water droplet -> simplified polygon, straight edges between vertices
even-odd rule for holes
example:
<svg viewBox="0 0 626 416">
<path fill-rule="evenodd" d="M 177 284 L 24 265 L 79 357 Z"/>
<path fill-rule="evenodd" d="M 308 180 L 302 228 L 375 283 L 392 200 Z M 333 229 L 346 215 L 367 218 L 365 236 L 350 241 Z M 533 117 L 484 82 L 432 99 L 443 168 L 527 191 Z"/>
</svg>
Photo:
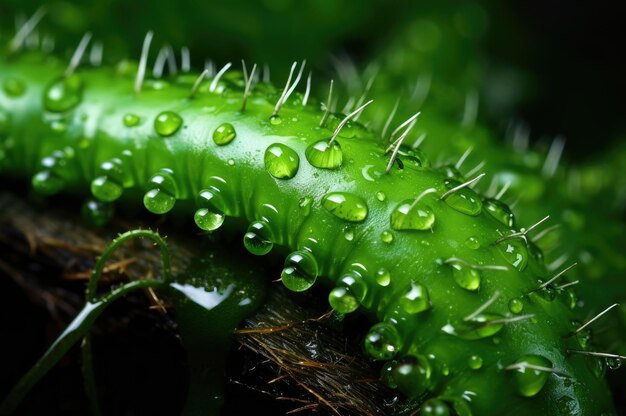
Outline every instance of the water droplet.
<svg viewBox="0 0 626 416">
<path fill-rule="evenodd" d="M 177 132 L 180 128 L 182 126 L 183 120 L 180 115 L 174 112 L 170 111 L 164 111 L 159 114 L 155 119 L 154 124 L 155 131 L 162 137 L 167 137 L 171 136 Z"/>
<path fill-rule="evenodd" d="M 47 86 L 44 93 L 44 105 L 47 110 L 53 112 L 65 112 L 77 106 L 82 101 L 82 82 L 79 76 L 75 74 L 70 75 L 70 76 L 57 79 Z"/>
<path fill-rule="evenodd" d="M 32 181 L 32 185 L 35 190 L 36 191 L 45 195 L 52 195 L 57 193 L 61 191 L 65 185 L 65 181 L 60 177 L 50 170 L 46 169 L 39 172 L 33 176 Z"/>
<path fill-rule="evenodd" d="M 350 313 L 355 311 L 358 307 L 359 303 L 348 287 L 342 286 L 338 286 L 331 291 L 329 295 L 329 303 L 334 310 L 340 313 Z"/>
<path fill-rule="evenodd" d="M 225 217 L 225 205 L 219 189 L 215 187 L 211 187 L 211 189 L 205 189 L 200 191 L 197 202 L 199 208 L 194 215 L 194 221 L 199 228 L 206 231 L 212 231 L 218 229 L 223 224 Z"/>
<path fill-rule="evenodd" d="M 399 298 L 398 304 L 406 314 L 416 314 L 424 311 L 430 308 L 431 305 L 429 295 L 427 290 L 423 285 L 411 282 L 407 291 Z"/>
<path fill-rule="evenodd" d="M 9 96 L 14 98 L 22 96 L 26 90 L 26 84 L 22 80 L 15 78 L 7 78 L 3 84 L 3 89 L 5 93 Z"/>
<path fill-rule="evenodd" d="M 270 252 L 273 247 L 272 234 L 269 224 L 264 221 L 256 221 L 251 223 L 244 237 L 244 245 L 250 253 L 257 255 L 264 255 Z"/>
<path fill-rule="evenodd" d="M 274 115 L 270 117 L 270 124 L 275 125 L 280 125 L 282 122 L 282 118 L 278 115 Z"/>
<path fill-rule="evenodd" d="M 399 360 L 392 373 L 395 380 L 398 386 L 398 389 L 410 397 L 416 397 L 424 393 L 432 384 L 431 378 L 432 368 L 427 358 L 421 355 L 407 356 Z"/>
<path fill-rule="evenodd" d="M 393 377 L 393 368 L 397 365 L 397 361 L 393 360 L 386 362 L 383 366 L 381 370 L 380 377 L 384 384 L 393 389 L 397 389 L 397 385 Z"/>
<path fill-rule="evenodd" d="M 107 202 L 115 201 L 121 197 L 123 190 L 123 172 L 122 161 L 119 159 L 115 158 L 101 164 L 96 177 L 91 183 L 91 192 L 99 200 Z"/>
<path fill-rule="evenodd" d="M 391 215 L 391 227 L 395 230 L 427 230 L 431 229 L 435 221 L 435 217 L 430 208 L 421 203 L 411 199 L 412 200 L 405 200 L 395 207 Z"/>
<path fill-rule="evenodd" d="M 474 370 L 477 370 L 481 368 L 483 364 L 483 361 L 481 357 L 476 355 L 473 355 L 469 357 L 468 362 L 469 367 Z"/>
<path fill-rule="evenodd" d="M 318 274 L 318 267 L 317 262 L 311 253 L 307 251 L 300 250 L 293 252 L 287 256 L 281 276 L 283 284 L 289 289 L 296 292 L 304 291 L 310 288 L 316 281 Z"/>
<path fill-rule="evenodd" d="M 235 129 L 233 125 L 229 123 L 222 123 L 215 129 L 212 136 L 213 140 L 216 144 L 221 146 L 226 145 L 233 141 L 236 137 L 236 133 Z"/>
<path fill-rule="evenodd" d="M 343 228 L 343 232 L 344 238 L 348 241 L 353 241 L 354 237 L 354 232 L 350 226 L 346 226 Z"/>
<path fill-rule="evenodd" d="M 468 248 L 476 250 L 476 249 L 480 248 L 480 243 L 476 237 L 471 236 L 465 240 L 465 243 Z"/>
<path fill-rule="evenodd" d="M 609 369 L 614 370 L 620 369 L 622 365 L 622 361 L 621 358 L 617 357 L 610 357 L 606 358 L 606 364 Z"/>
<path fill-rule="evenodd" d="M 500 201 L 495 199 L 483 199 L 483 205 L 488 213 L 494 218 L 501 223 L 509 227 L 514 227 L 514 216 L 510 209 L 507 205 Z"/>
<path fill-rule="evenodd" d="M 377 284 L 381 286 L 385 287 L 389 285 L 391 281 L 391 276 L 390 272 L 386 269 L 385 268 L 381 268 L 376 272 L 376 276 L 375 276 Z"/>
<path fill-rule="evenodd" d="M 526 268 L 528 260 L 528 251 L 524 240 L 520 238 L 510 238 L 499 243 L 498 246 L 500 251 L 506 260 L 518 270 L 522 271 Z"/>
<path fill-rule="evenodd" d="M 552 363 L 545 358 L 537 355 L 526 355 L 517 360 L 514 364 L 522 364 L 514 373 L 515 379 L 519 393 L 523 396 L 527 397 L 531 397 L 539 393 L 545 384 L 551 371 L 545 371 L 552 368 Z M 523 363 L 534 366 L 536 368 L 528 368 L 524 366 Z M 545 368 L 546 370 L 535 369 L 538 367 Z"/>
<path fill-rule="evenodd" d="M 307 196 L 308 197 L 304 197 L 300 198 L 299 203 L 299 208 L 303 210 L 303 214 L 306 216 L 310 215 L 313 200 L 312 198 Z"/>
<path fill-rule="evenodd" d="M 420 416 L 450 416 L 450 411 L 449 406 L 442 400 L 436 399 L 429 399 L 423 403 L 421 409 Z"/>
<path fill-rule="evenodd" d="M 143 202 L 145 207 L 151 212 L 157 214 L 164 214 L 168 212 L 173 208 L 176 201 L 177 190 L 177 186 L 173 176 L 173 171 L 169 169 L 166 168 L 162 169 L 150 179 L 148 187 L 149 189 L 144 196 Z"/>
<path fill-rule="evenodd" d="M 384 243 L 388 244 L 392 242 L 393 242 L 394 237 L 392 232 L 388 230 L 384 230 L 381 234 L 381 238 Z"/>
<path fill-rule="evenodd" d="M 447 264 L 449 264 L 452 269 L 453 278 L 458 285 L 462 288 L 469 291 L 475 291 L 480 288 L 481 278 L 480 272 L 474 268 L 468 265 L 464 264 L 460 262 L 451 262 Z"/>
<path fill-rule="evenodd" d="M 493 336 L 503 328 L 504 324 L 502 316 L 495 314 L 487 313 L 483 313 L 466 322 L 465 321 L 455 326 L 448 324 L 441 328 L 443 332 L 468 340 L 474 340 L 486 338 Z"/>
<path fill-rule="evenodd" d="M 363 200 L 349 193 L 338 192 L 334 192 L 325 195 L 322 200 L 322 206 L 332 214 L 341 219 L 352 222 L 361 222 L 367 217 L 368 211 L 366 204 Z"/>
<path fill-rule="evenodd" d="M 113 216 L 114 209 L 113 204 L 96 200 L 94 199 L 90 199 L 85 202 L 82 208 L 82 214 L 86 221 L 95 226 L 99 227 L 107 224 Z"/>
<path fill-rule="evenodd" d="M 388 323 L 378 323 L 370 328 L 364 340 L 364 347 L 366 352 L 375 360 L 388 360 L 394 357 L 402 347 L 403 344 L 402 339 L 396 328 L 392 325 Z"/>
<path fill-rule="evenodd" d="M 135 114 L 129 113 L 128 113 L 123 116 L 123 124 L 127 127 L 133 127 L 138 125 L 140 121 L 140 117 Z"/>
<path fill-rule="evenodd" d="M 476 193 L 468 187 L 464 187 L 447 196 L 445 202 L 454 209 L 462 213 L 473 216 L 480 214 L 482 207 L 482 202 Z M 444 181 L 445 184 L 448 189 L 454 188 L 462 184 L 456 181 L 448 179 Z"/>
<path fill-rule="evenodd" d="M 338 142 L 336 141 L 329 145 L 327 140 L 321 140 L 307 147 L 305 154 L 307 159 L 312 166 L 324 169 L 338 169 L 342 164 L 342 151 Z"/>
<path fill-rule="evenodd" d="M 384 192 L 380 191 L 379 190 L 376 194 L 376 197 L 378 201 L 382 202 L 386 200 L 386 194 Z"/>
<path fill-rule="evenodd" d="M 362 276 L 359 272 L 353 270 L 347 272 L 340 278 L 339 284 L 349 289 L 349 291 L 356 300 L 357 302 L 361 302 L 364 300 L 367 293 L 367 286 Z"/>
<path fill-rule="evenodd" d="M 509 301 L 508 305 L 509 309 L 512 313 L 517 314 L 521 313 L 523 311 L 524 305 L 521 299 L 517 298 L 514 298 Z"/>
<path fill-rule="evenodd" d="M 272 176 L 278 179 L 289 179 L 295 176 L 299 167 L 299 156 L 294 150 L 287 146 L 279 143 L 274 143 L 266 149 L 264 159 L 265 167 Z"/>
</svg>

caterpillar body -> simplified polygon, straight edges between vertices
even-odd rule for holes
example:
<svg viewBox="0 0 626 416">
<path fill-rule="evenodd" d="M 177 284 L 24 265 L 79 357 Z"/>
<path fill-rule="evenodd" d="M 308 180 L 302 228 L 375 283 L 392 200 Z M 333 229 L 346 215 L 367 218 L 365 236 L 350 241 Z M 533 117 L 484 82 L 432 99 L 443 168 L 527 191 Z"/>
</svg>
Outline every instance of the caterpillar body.
<svg viewBox="0 0 626 416">
<path fill-rule="evenodd" d="M 107 215 L 107 205 L 117 200 L 140 204 L 137 191 L 143 192 L 143 205 L 154 214 L 187 213 L 202 230 L 214 231 L 224 223 L 241 233 L 246 247 L 254 254 L 266 254 L 275 247 L 288 252 L 280 279 L 290 290 L 305 291 L 318 280 L 332 288 L 328 302 L 340 314 L 361 310 L 376 322 L 365 337 L 365 351 L 374 359 L 384 361 L 382 377 L 389 385 L 422 402 L 421 414 L 590 414 L 613 414 L 599 359 L 585 354 L 587 346 L 580 335 L 571 288 L 556 289 L 536 247 L 521 233 L 489 212 L 467 178 L 451 170 L 432 167 L 423 152 L 398 145 L 388 154 L 375 133 L 339 114 L 331 114 L 319 103 L 293 91 L 297 83 L 288 81 L 283 91 L 261 81 L 249 92 L 252 75 L 221 71 L 206 83 L 191 72 L 167 79 L 145 80 L 134 75 L 146 66 L 125 63 L 116 67 L 68 68 L 51 56 L 26 52 L 0 57 L 0 133 L 4 174 L 31 178 L 35 191 L 46 195 L 65 191 L 90 192 L 101 202 L 88 205 L 95 217 Z"/>
</svg>

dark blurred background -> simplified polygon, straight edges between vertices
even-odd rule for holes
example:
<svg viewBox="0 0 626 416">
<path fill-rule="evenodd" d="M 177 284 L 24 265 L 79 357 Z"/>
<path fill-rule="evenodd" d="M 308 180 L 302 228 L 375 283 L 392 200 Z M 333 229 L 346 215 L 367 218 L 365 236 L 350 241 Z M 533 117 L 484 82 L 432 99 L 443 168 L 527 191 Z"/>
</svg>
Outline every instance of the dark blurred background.
<svg viewBox="0 0 626 416">
<path fill-rule="evenodd" d="M 453 1 L 369 0 L 365 1 L 281 0 L 145 1 L 105 0 L 90 2 L 46 1 L 48 13 L 41 25 L 42 30 L 54 34 L 58 51 L 71 51 L 85 32 L 90 31 L 105 44 L 105 59 L 110 62 L 129 55 L 137 56 L 143 37 L 148 30 L 156 31 L 155 45 L 189 46 L 194 64 L 200 67 L 208 56 L 218 63 L 242 59 L 270 64 L 276 76 L 284 75 L 293 60 L 306 59 L 314 67 L 327 69 L 331 56 L 348 55 L 358 64 L 365 64 L 374 58 L 415 22 L 426 17 L 451 21 L 469 40 L 457 45 L 460 49 L 443 49 L 437 52 L 446 63 L 433 69 L 454 74 L 455 59 L 481 60 L 485 70 L 482 82 L 481 118 L 501 128 L 512 116 L 528 123 L 535 139 L 541 136 L 563 134 L 568 140 L 567 152 L 570 158 L 578 159 L 605 151 L 610 143 L 626 136 L 626 61 L 624 57 L 626 46 L 626 2 L 599 0 L 590 4 L 585 2 L 517 0 L 505 2 L 490 0 L 481 2 Z M 4 0 L 0 6 L 0 22 L 5 33 L 42 5 L 41 0 Z"/>
</svg>

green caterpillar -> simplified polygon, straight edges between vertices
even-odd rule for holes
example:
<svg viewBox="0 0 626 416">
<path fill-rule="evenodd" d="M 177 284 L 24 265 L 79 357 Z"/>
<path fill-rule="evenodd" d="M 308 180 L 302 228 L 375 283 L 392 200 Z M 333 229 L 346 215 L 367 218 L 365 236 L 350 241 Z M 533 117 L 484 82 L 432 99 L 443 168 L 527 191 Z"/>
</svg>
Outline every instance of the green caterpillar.
<svg viewBox="0 0 626 416">
<path fill-rule="evenodd" d="M 431 71 L 437 61 L 450 54 L 449 50 L 464 41 L 461 32 L 440 29 L 451 24 L 448 20 L 434 17 L 420 21 L 420 25 L 447 36 L 426 52 L 414 47 L 424 41 L 413 30 L 407 30 L 390 42 L 393 46 L 374 61 L 386 69 L 377 77 L 372 94 L 391 107 L 399 95 L 404 98 L 396 113 L 391 114 L 380 111 L 375 117 L 375 126 L 387 126 L 390 119 L 401 119 L 410 115 L 410 104 L 419 105 L 423 112 L 412 136 L 407 137 L 404 144 L 411 146 L 419 139 L 424 139 L 420 148 L 440 163 L 454 165 L 470 173 L 477 167 L 487 169 L 494 175 L 491 183 L 484 181 L 479 185 L 489 197 L 489 209 L 510 223 L 533 223 L 550 214 L 551 225 L 536 235 L 536 242 L 545 254 L 546 262 L 555 272 L 578 262 L 568 275 L 579 283 L 586 309 L 596 314 L 616 302 L 626 300 L 626 286 L 623 281 L 626 264 L 622 255 L 624 223 L 617 217 L 612 207 L 619 206 L 620 176 L 609 172 L 619 170 L 619 151 L 615 151 L 612 164 L 618 169 L 607 169 L 605 160 L 600 167 L 569 168 L 559 163 L 563 142 L 556 139 L 550 147 L 536 151 L 527 149 L 528 144 L 522 128 L 512 134 L 513 146 L 506 146 L 486 128 L 475 122 L 476 106 L 471 96 L 464 100 L 465 87 L 454 79 L 480 78 L 476 63 L 469 59 L 461 60 L 455 68 L 456 72 Z M 626 345 L 625 332 L 616 328 L 607 334 L 609 339 L 603 343 L 613 347 Z M 416 94 L 415 81 L 421 78 L 429 79 L 429 93 Z M 499 203 L 501 198 L 515 203 L 515 216 Z M 473 80 L 474 88 L 487 82 Z M 607 295 L 607 285 L 611 288 Z"/>
<path fill-rule="evenodd" d="M 422 401 L 421 414 L 611 414 L 613 410 L 598 358 L 586 354 L 569 289 L 555 289 L 537 248 L 526 237 L 486 209 L 479 195 L 470 188 L 471 182 L 449 170 L 432 167 L 424 154 L 398 145 L 387 155 L 376 134 L 300 94 L 290 94 L 298 83 L 291 78 L 282 92 L 262 81 L 250 92 L 254 76 L 221 71 L 206 83 L 196 74 L 184 74 L 165 80 L 142 80 L 146 54 L 140 63 L 90 69 L 76 68 L 80 59 L 73 59 L 68 68 L 52 57 L 36 53 L 12 53 L 0 59 L 2 168 L 10 176 L 31 177 L 35 191 L 44 194 L 91 191 L 103 203 L 89 203 L 86 210 L 98 218 L 108 215 L 107 203 L 120 199 L 137 204 L 137 191 L 143 191 L 143 204 L 150 212 L 188 214 L 203 231 L 231 227 L 228 232 L 244 231 L 244 245 L 254 254 L 266 254 L 274 247 L 289 251 L 280 278 L 290 290 L 305 291 L 318 280 L 333 287 L 328 300 L 336 312 L 347 313 L 360 309 L 377 322 L 365 337 L 365 349 L 374 359 L 385 361 L 381 377 L 408 396 Z"/>
</svg>

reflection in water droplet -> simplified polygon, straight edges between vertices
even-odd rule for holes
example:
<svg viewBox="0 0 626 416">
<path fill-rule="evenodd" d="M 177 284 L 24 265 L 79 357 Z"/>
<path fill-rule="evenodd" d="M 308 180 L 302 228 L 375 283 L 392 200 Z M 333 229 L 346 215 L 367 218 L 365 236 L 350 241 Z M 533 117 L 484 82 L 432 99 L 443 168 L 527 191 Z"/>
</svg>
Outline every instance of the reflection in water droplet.
<svg viewBox="0 0 626 416">
<path fill-rule="evenodd" d="M 57 79 L 47 86 L 44 92 L 44 105 L 47 110 L 53 112 L 64 112 L 72 109 L 78 105 L 82 99 L 82 82 L 79 76 L 75 74 L 73 74 L 67 77 L 62 77 Z"/>
<path fill-rule="evenodd" d="M 481 278 L 480 272 L 474 268 L 468 265 L 464 264 L 460 262 L 449 262 L 455 282 L 462 288 L 469 291 L 475 291 L 480 288 Z"/>
<path fill-rule="evenodd" d="M 255 221 L 249 226 L 248 230 L 244 236 L 244 245 L 252 254 L 259 255 L 264 255 L 270 252 L 273 247 L 272 234 L 269 224 L 264 221 Z"/>
<path fill-rule="evenodd" d="M 536 355 L 527 355 L 518 359 L 514 364 L 518 364 L 518 368 L 514 372 L 514 376 L 519 393 L 523 396 L 527 397 L 531 397 L 539 393 L 545 384 L 551 372 L 552 364 L 550 361 L 543 357 Z"/>
<path fill-rule="evenodd" d="M 364 342 L 365 351 L 375 360 L 388 360 L 394 357 L 403 345 L 402 339 L 396 328 L 392 325 L 388 323 L 379 323 L 371 327 L 366 336 Z"/>
<path fill-rule="evenodd" d="M 410 200 L 405 200 L 395 207 L 391 215 L 391 227 L 395 230 L 430 230 L 435 222 L 435 216 L 429 207 L 418 201 L 417 203 L 412 199 Z"/>
<path fill-rule="evenodd" d="M 445 401 L 437 399 L 429 399 L 423 403 L 421 409 L 420 416 L 450 416 L 450 411 L 449 407 Z"/>
<path fill-rule="evenodd" d="M 394 237 L 392 232 L 388 230 L 384 230 L 381 234 L 381 238 L 384 243 L 388 244 L 392 242 L 393 242 Z"/>
<path fill-rule="evenodd" d="M 229 123 L 222 123 L 217 127 L 213 133 L 212 137 L 214 142 L 218 145 L 222 146 L 228 144 L 234 140 L 236 136 L 236 132 L 234 126 Z"/>
<path fill-rule="evenodd" d="M 318 274 L 318 267 L 317 262 L 311 253 L 307 251 L 299 250 L 288 255 L 285 261 L 284 268 L 281 274 L 281 279 L 284 285 L 289 289 L 296 292 L 304 291 L 310 288 L 316 281 Z"/>
<path fill-rule="evenodd" d="M 480 243 L 476 237 L 470 236 L 472 237 L 467 238 L 465 242 L 465 243 L 468 248 L 476 250 L 476 249 L 480 248 Z"/>
<path fill-rule="evenodd" d="M 182 125 L 183 121 L 180 115 L 174 112 L 170 111 L 164 111 L 155 118 L 154 125 L 155 130 L 160 136 L 167 137 L 171 136 L 179 130 Z"/>
<path fill-rule="evenodd" d="M 274 143 L 266 149 L 264 159 L 265 167 L 272 176 L 278 179 L 289 179 L 295 176 L 299 167 L 299 158 L 296 152 L 288 146 L 278 143 Z"/>
<path fill-rule="evenodd" d="M 510 238 L 498 243 L 498 248 L 506 260 L 518 270 L 522 271 L 526 268 L 528 260 L 528 252 L 525 241 L 521 238 Z"/>
<path fill-rule="evenodd" d="M 128 113 L 123 116 L 123 124 L 127 127 L 133 127 L 138 125 L 140 121 L 140 117 L 136 115 L 131 113 Z"/>
<path fill-rule="evenodd" d="M 162 169 L 149 180 L 148 189 L 143 199 L 144 205 L 150 212 L 157 214 L 164 214 L 170 211 L 173 207 L 176 201 L 177 190 L 177 186 L 173 176 L 173 171 L 165 168 L 166 169 Z"/>
<path fill-rule="evenodd" d="M 483 361 L 481 357 L 476 355 L 473 355 L 469 357 L 468 362 L 469 367 L 474 370 L 477 370 L 481 368 L 483 364 Z"/>
<path fill-rule="evenodd" d="M 483 199 L 483 205 L 487 212 L 494 218 L 501 223 L 509 227 L 514 227 L 514 216 L 510 209 L 507 205 L 500 201 L 495 199 Z"/>
<path fill-rule="evenodd" d="M 124 174 L 121 159 L 114 158 L 101 164 L 96 174 L 96 178 L 91 182 L 91 192 L 99 200 L 107 202 L 115 201 L 121 197 L 123 190 L 123 180 Z"/>
<path fill-rule="evenodd" d="M 509 309 L 512 313 L 517 314 L 521 313 L 523 310 L 524 305 L 521 299 L 517 298 L 514 298 L 509 301 L 508 305 Z"/>
<path fill-rule="evenodd" d="M 391 281 L 391 276 L 390 272 L 386 269 L 384 268 L 380 268 L 376 273 L 376 280 L 377 284 L 384 287 L 389 285 Z"/>
<path fill-rule="evenodd" d="M 205 189 L 200 191 L 197 202 L 199 207 L 194 216 L 194 221 L 199 228 L 206 231 L 212 231 L 218 229 L 223 224 L 225 217 L 225 205 L 220 192 L 215 186 L 210 189 Z"/>
<path fill-rule="evenodd" d="M 450 194 L 445 198 L 445 202 L 454 209 L 465 214 L 473 216 L 480 214 L 482 207 L 482 202 L 476 193 L 468 187 L 464 187 Z M 443 181 L 448 189 L 452 189 L 462 184 L 450 179 Z"/>
<path fill-rule="evenodd" d="M 321 140 L 307 147 L 305 154 L 308 161 L 312 166 L 323 169 L 338 169 L 342 164 L 343 157 L 341 148 L 338 142 L 336 141 L 329 145 L 327 140 Z"/>
<path fill-rule="evenodd" d="M 394 379 L 398 386 L 398 389 L 410 397 L 417 397 L 423 394 L 432 384 L 431 376 L 432 368 L 427 358 L 421 355 L 402 357 L 392 371 Z"/>
<path fill-rule="evenodd" d="M 322 200 L 322 206 L 332 214 L 341 219 L 352 222 L 361 222 L 367 217 L 368 211 L 366 204 L 363 200 L 349 193 L 339 192 L 334 192 L 325 195 Z"/>
</svg>

